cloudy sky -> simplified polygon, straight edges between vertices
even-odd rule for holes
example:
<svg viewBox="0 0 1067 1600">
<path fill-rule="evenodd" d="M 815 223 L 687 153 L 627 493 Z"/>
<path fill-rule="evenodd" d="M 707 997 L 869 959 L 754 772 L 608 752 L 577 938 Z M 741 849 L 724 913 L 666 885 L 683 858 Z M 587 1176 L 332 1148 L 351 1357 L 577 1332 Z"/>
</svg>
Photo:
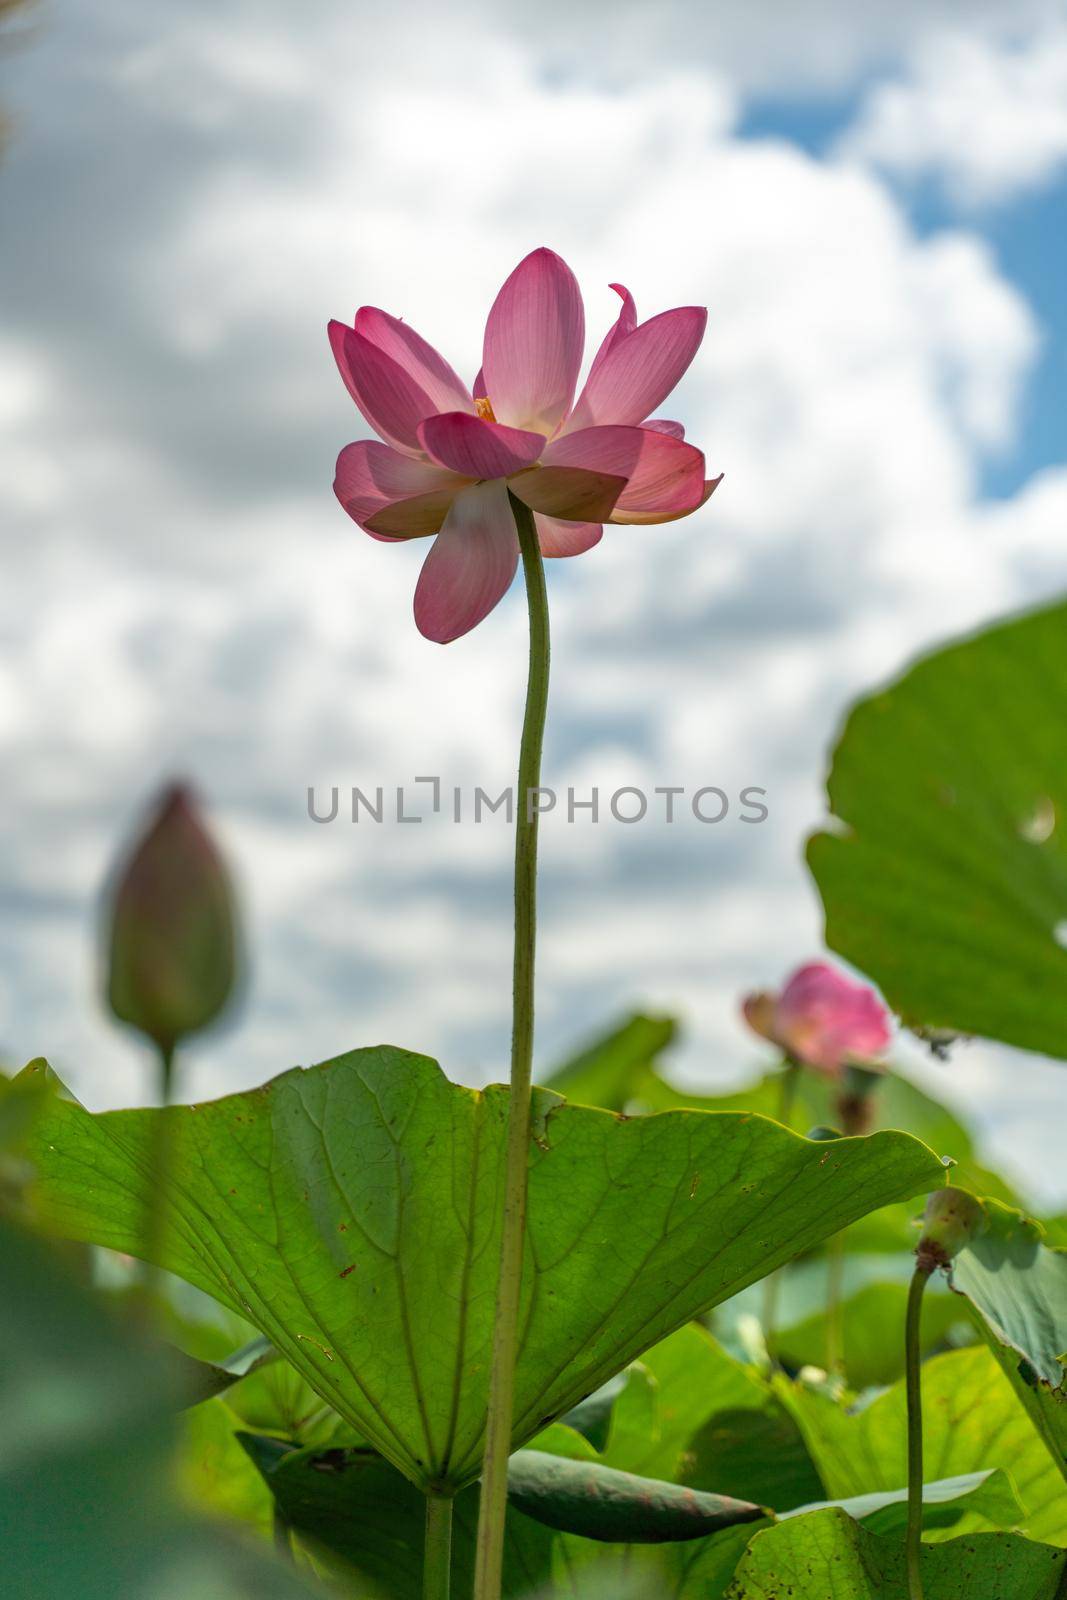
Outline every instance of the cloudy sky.
<svg viewBox="0 0 1067 1600">
<path fill-rule="evenodd" d="M 188 775 L 209 803 L 240 879 L 253 964 L 241 1019 L 188 1051 L 186 1092 L 217 1093 L 356 1045 L 386 1040 L 431 1053 L 468 1083 L 506 1077 L 510 969 L 509 830 L 498 822 L 315 826 L 306 815 L 307 786 L 390 787 L 436 773 L 446 787 L 501 789 L 513 776 L 526 658 L 521 586 L 474 634 L 442 650 L 418 637 L 410 600 L 423 550 L 375 544 L 346 520 L 329 490 L 337 449 L 366 432 L 331 365 L 324 324 L 370 302 L 405 317 L 473 377 L 486 307 L 513 264 L 533 246 L 551 244 L 579 273 L 593 340 L 615 315 L 611 280 L 630 285 L 642 316 L 684 302 L 709 306 L 709 336 L 671 407 L 726 481 L 704 511 L 675 526 L 613 529 L 595 551 L 549 570 L 555 655 L 545 779 L 559 788 L 674 785 L 767 789 L 766 823 L 574 823 L 552 816 L 544 826 L 539 1058 L 545 1065 L 633 1004 L 677 1012 L 686 1026 L 675 1069 L 694 1084 L 733 1082 L 761 1059 L 735 1019 L 738 993 L 818 951 L 820 919 L 800 849 L 821 814 L 826 753 L 850 699 L 953 631 L 1067 590 L 1066 305 L 1061 281 L 1067 195 L 1067 7 L 977 0 L 750 0 L 375 7 L 332 0 L 298 10 L 277 0 L 41 0 L 3 79 L 12 131 L 0 177 L 4 227 L 0 340 L 0 535 L 7 548 L 0 604 L 4 846 L 0 863 L 0 1048 L 11 1063 L 45 1052 L 91 1105 L 140 1099 L 149 1083 L 145 1053 L 102 1014 L 93 938 L 100 881 L 146 800 L 167 776 Z M 975 1045 L 941 1068 L 901 1053 L 951 1100 L 978 1104 L 991 1141 L 1061 1199 L 1046 1111 L 1063 1068 Z"/>
</svg>

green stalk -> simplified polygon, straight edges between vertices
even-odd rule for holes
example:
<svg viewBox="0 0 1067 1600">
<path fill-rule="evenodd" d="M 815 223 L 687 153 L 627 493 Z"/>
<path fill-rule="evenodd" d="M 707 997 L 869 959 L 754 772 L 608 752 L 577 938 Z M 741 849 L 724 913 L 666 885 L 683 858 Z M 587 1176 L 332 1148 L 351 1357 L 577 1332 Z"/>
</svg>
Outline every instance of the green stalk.
<svg viewBox="0 0 1067 1600">
<path fill-rule="evenodd" d="M 909 1600 L 924 1600 L 921 1576 L 923 1468 L 923 1447 L 920 1354 L 920 1330 L 923 1293 L 932 1268 L 920 1258 L 912 1278 L 907 1302 L 905 1344 L 907 1418 L 907 1449 L 908 1483 L 906 1549 L 906 1563 Z"/>
<path fill-rule="evenodd" d="M 827 1247 L 826 1361 L 827 1372 L 831 1377 L 842 1376 L 845 1370 L 843 1290 L 846 1259 L 846 1231 L 841 1231 L 832 1238 Z"/>
<path fill-rule="evenodd" d="M 773 1359 L 772 1343 L 776 1329 L 779 1293 L 785 1268 L 779 1268 L 765 1280 L 763 1292 L 762 1321 L 764 1343 L 768 1354 Z M 777 1120 L 787 1127 L 791 1127 L 793 1112 L 801 1071 L 799 1063 L 791 1057 L 787 1057 L 779 1077 L 779 1100 Z"/>
<path fill-rule="evenodd" d="M 779 1100 L 777 1120 L 785 1126 L 791 1128 L 794 1107 L 802 1069 L 799 1062 L 791 1057 L 787 1057 L 779 1081 Z"/>
<path fill-rule="evenodd" d="M 453 1511 L 453 1499 L 427 1493 L 423 1572 L 423 1600 L 449 1600 L 450 1587 Z"/>
<path fill-rule="evenodd" d="M 513 1020 L 503 1224 L 477 1540 L 474 1600 L 499 1600 L 502 1574 L 508 1459 L 510 1455 L 516 1354 L 525 1230 L 534 1022 L 534 964 L 536 921 L 537 811 L 531 815 L 531 794 L 540 786 L 541 760 L 547 705 L 549 666 L 549 622 L 543 563 L 532 511 L 509 494 L 518 534 L 528 601 L 530 637 L 529 672 L 519 761 L 514 886 L 515 922 L 513 973 Z"/>
<path fill-rule="evenodd" d="M 164 1271 L 154 1259 L 159 1253 L 165 1229 L 165 1210 L 170 1172 L 170 1125 L 166 1110 L 170 1103 L 173 1089 L 175 1048 L 173 1043 L 158 1043 L 160 1109 L 155 1120 L 151 1162 L 151 1192 L 145 1212 L 142 1253 L 144 1258 L 140 1295 L 144 1319 L 149 1322 L 161 1313 L 157 1301 L 165 1277 Z"/>
</svg>

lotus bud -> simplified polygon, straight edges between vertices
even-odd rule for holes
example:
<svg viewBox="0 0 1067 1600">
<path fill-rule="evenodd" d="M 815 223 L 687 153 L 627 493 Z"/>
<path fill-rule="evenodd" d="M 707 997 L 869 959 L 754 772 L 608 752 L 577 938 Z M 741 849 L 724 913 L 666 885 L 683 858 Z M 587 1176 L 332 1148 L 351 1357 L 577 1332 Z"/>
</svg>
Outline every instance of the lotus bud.
<svg viewBox="0 0 1067 1600">
<path fill-rule="evenodd" d="M 873 990 L 823 962 L 810 962 L 794 971 L 780 992 L 758 991 L 745 996 L 741 1006 L 743 1017 L 753 1032 L 777 1044 L 789 1060 L 813 1069 L 833 1079 L 841 1080 L 850 1063 L 873 1069 L 890 1042 L 889 1015 Z"/>
<path fill-rule="evenodd" d="M 922 1235 L 915 1252 L 919 1267 L 929 1273 L 938 1267 L 947 1268 L 964 1247 L 986 1228 L 986 1216 L 982 1202 L 965 1190 L 949 1186 L 935 1192 L 928 1199 L 922 1223 Z"/>
<path fill-rule="evenodd" d="M 219 1015 L 233 991 L 236 971 L 236 907 L 227 869 L 188 788 L 175 784 L 162 794 L 149 825 L 118 874 L 110 897 L 108 939 L 109 943 L 108 1004 L 116 1017 L 145 1033 L 168 1056 L 182 1038 L 205 1027 Z"/>
</svg>

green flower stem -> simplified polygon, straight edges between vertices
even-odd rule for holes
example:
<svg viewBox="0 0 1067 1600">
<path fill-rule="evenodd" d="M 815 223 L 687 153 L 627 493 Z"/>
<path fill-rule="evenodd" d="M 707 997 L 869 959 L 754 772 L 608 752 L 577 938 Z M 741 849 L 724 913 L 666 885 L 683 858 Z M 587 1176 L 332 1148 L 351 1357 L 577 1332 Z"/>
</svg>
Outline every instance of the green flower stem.
<svg viewBox="0 0 1067 1600">
<path fill-rule="evenodd" d="M 844 1229 L 831 1239 L 827 1247 L 826 1364 L 828 1374 L 833 1377 L 843 1375 L 845 1368 L 843 1291 L 846 1260 L 846 1235 Z"/>
<path fill-rule="evenodd" d="M 428 1493 L 426 1497 L 426 1514 L 423 1571 L 423 1600 L 449 1600 L 450 1588 L 453 1516 L 453 1499 Z"/>
<path fill-rule="evenodd" d="M 175 1050 L 173 1044 L 158 1043 L 159 1085 L 161 1112 L 155 1122 L 152 1150 L 152 1169 L 153 1179 L 149 1204 L 145 1210 L 142 1253 L 144 1261 L 140 1292 L 144 1320 L 149 1321 L 158 1314 L 157 1298 L 164 1280 L 164 1271 L 156 1263 L 165 1231 L 165 1210 L 170 1173 L 170 1121 L 165 1113 L 173 1093 Z"/>
<path fill-rule="evenodd" d="M 502 1574 L 508 1459 L 510 1454 L 517 1339 L 525 1229 L 534 1019 L 534 972 L 538 814 L 531 803 L 540 781 L 549 674 L 549 623 L 543 562 L 532 512 L 513 496 L 509 496 L 516 523 L 528 600 L 530 636 L 529 674 L 519 762 L 514 889 L 515 921 L 513 976 L 513 1021 L 502 1243 L 488 1400 L 487 1428 L 477 1540 L 474 1600 L 499 1600 Z"/>
<path fill-rule="evenodd" d="M 802 1070 L 799 1062 L 791 1057 L 787 1057 L 780 1075 L 778 1116 L 777 1120 L 787 1127 L 791 1127 L 794 1108 Z"/>
<path fill-rule="evenodd" d="M 920 1357 L 920 1328 L 923 1293 L 932 1268 L 930 1264 L 919 1259 L 910 1284 L 906 1315 L 905 1360 L 907 1415 L 907 1447 L 908 1485 L 906 1547 L 906 1562 L 909 1600 L 924 1600 L 920 1568 L 922 1544 L 923 1446 Z"/>
<path fill-rule="evenodd" d="M 791 1127 L 793 1113 L 801 1071 L 800 1064 L 793 1058 L 787 1057 L 780 1072 L 777 1120 L 787 1127 Z M 762 1319 L 764 1343 L 768 1353 L 773 1358 L 772 1343 L 776 1330 L 779 1293 L 784 1269 L 780 1268 L 765 1280 L 763 1292 Z"/>
</svg>

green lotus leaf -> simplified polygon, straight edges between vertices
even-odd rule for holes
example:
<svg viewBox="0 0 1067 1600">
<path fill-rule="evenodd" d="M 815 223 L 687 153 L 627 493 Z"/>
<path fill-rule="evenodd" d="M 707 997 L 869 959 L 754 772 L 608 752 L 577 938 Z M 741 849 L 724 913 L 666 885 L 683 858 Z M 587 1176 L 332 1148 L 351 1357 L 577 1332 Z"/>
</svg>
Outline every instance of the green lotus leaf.
<svg viewBox="0 0 1067 1600">
<path fill-rule="evenodd" d="M 987 1037 L 1067 1058 L 1067 706 L 1067 605 L 1061 604 L 1005 623 L 928 656 L 886 689 L 854 707 L 834 756 L 827 790 L 837 830 L 814 835 L 807 855 L 825 906 L 827 943 L 877 981 L 894 1009 L 913 1025 Z"/>
<path fill-rule="evenodd" d="M 1064 1379 L 1067 1362 L 1067 1252 L 1044 1245 L 1042 1228 L 1019 1213 L 986 1201 L 987 1229 L 958 1256 L 953 1268 L 951 1285 L 966 1301 L 979 1330 L 1026 1409 L 1059 1470 L 1067 1478 L 1067 1386 Z"/>
<path fill-rule="evenodd" d="M 56 1097 L 35 1125 L 30 1142 L 38 1177 L 30 1193 L 41 1220 L 61 1234 L 134 1253 L 143 1248 L 145 1207 L 154 1199 L 152 1161 L 163 1116 L 177 1180 L 163 1199 L 157 1262 L 208 1292 L 251 1322 L 365 1440 L 419 1485 L 454 1490 L 475 1477 L 481 1460 L 499 1241 L 500 1197 L 508 1091 L 497 1086 L 480 1093 L 452 1084 L 431 1060 L 383 1046 L 286 1073 L 261 1088 L 202 1105 L 94 1114 Z M 758 1116 L 680 1112 L 627 1120 L 537 1092 L 530 1145 L 529 1206 L 514 1431 L 516 1448 L 696 1312 L 726 1298 L 872 1208 L 940 1185 L 943 1166 L 923 1144 L 901 1133 L 815 1145 Z"/>
<path fill-rule="evenodd" d="M 779 1600 L 790 1595 L 821 1600 L 909 1600 L 903 1538 L 872 1533 L 840 1509 L 827 1509 L 783 1522 L 756 1534 L 741 1560 L 726 1600 Z M 1056 1600 L 1067 1568 L 1067 1553 L 1011 1533 L 987 1533 L 922 1547 L 921 1572 L 925 1600 L 959 1600 L 966 1595 L 984 1600 Z"/>
</svg>

